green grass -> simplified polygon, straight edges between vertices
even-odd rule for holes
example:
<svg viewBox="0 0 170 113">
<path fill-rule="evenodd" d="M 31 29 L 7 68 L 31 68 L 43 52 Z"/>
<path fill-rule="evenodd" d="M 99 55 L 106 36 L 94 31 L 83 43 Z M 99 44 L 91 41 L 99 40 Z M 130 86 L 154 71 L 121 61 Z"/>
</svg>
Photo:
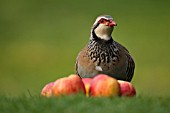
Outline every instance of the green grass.
<svg viewBox="0 0 170 113">
<path fill-rule="evenodd" d="M 114 98 L 87 98 L 83 95 L 73 95 L 71 96 L 66 96 L 55 98 L 56 97 L 49 98 L 45 98 L 37 96 L 29 97 L 22 96 L 20 97 L 14 98 L 3 96 L 0 97 L 0 112 L 3 113 L 169 113 L 170 111 L 170 102 L 169 104 L 170 98 L 168 97 L 169 98 L 155 97 L 139 96 L 131 98 L 118 97 Z"/>
</svg>

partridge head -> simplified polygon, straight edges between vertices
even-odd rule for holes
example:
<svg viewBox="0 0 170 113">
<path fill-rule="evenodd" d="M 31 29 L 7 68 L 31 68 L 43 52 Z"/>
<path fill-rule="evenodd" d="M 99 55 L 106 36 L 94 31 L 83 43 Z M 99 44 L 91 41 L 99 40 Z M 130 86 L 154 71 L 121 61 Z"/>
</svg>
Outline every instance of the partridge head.
<svg viewBox="0 0 170 113">
<path fill-rule="evenodd" d="M 110 40 L 111 38 L 111 36 L 114 26 L 118 26 L 117 25 L 114 21 L 112 17 L 108 15 L 103 15 L 105 16 L 99 16 L 96 20 L 93 25 L 91 33 L 92 32 L 94 32 L 98 38 L 105 40 Z"/>
</svg>

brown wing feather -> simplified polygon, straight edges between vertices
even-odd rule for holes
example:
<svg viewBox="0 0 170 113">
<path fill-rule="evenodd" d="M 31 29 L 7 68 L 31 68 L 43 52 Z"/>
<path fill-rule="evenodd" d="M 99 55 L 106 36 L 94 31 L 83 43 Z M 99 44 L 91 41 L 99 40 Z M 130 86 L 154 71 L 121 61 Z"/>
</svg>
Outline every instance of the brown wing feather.
<svg viewBox="0 0 170 113">
<path fill-rule="evenodd" d="M 124 51 L 128 61 L 127 60 L 128 63 L 126 71 L 126 76 L 127 74 L 126 80 L 130 82 L 133 76 L 135 67 L 135 63 L 128 50 L 123 46 L 122 45 L 115 41 L 117 46 L 119 49 Z"/>
<path fill-rule="evenodd" d="M 80 69 L 79 71 L 78 67 L 79 69 L 78 64 L 82 66 L 84 70 L 88 69 L 88 67 L 91 63 L 90 64 L 89 59 L 87 53 L 87 44 L 79 53 L 76 59 L 75 67 L 76 73 L 77 75 L 81 76 L 80 73 L 81 75 Z M 82 71 L 83 71 L 83 70 L 82 69 Z"/>
<path fill-rule="evenodd" d="M 128 64 L 126 72 L 127 76 L 127 81 L 129 81 L 130 82 L 132 78 L 134 73 L 135 65 L 133 58 L 128 54 L 127 56 L 128 58 Z"/>
</svg>

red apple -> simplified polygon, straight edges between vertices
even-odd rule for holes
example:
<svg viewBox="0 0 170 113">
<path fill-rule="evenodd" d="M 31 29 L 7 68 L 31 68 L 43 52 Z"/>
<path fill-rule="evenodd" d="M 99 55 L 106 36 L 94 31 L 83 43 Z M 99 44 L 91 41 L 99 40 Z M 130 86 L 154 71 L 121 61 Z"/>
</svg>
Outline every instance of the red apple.
<svg viewBox="0 0 170 113">
<path fill-rule="evenodd" d="M 91 96 L 102 97 L 102 96 L 104 97 L 108 97 L 119 96 L 120 92 L 120 88 L 119 84 L 117 80 L 107 75 L 103 74 L 98 74 L 100 75 L 95 76 L 91 82 L 89 93 Z"/>
<path fill-rule="evenodd" d="M 85 87 L 81 79 L 78 75 L 73 75 L 73 74 L 68 77 L 61 78 L 55 81 L 54 85 L 52 89 L 55 96 L 66 95 L 75 94 L 79 92 L 81 92 L 85 93 Z"/>
<path fill-rule="evenodd" d="M 41 96 L 49 97 L 52 96 L 52 88 L 54 84 L 54 82 L 49 82 L 51 83 L 46 84 L 44 87 L 41 92 Z"/>
<path fill-rule="evenodd" d="M 89 96 L 89 90 L 92 79 L 93 78 L 82 78 L 82 80 L 85 86 L 86 96 Z"/>
<path fill-rule="evenodd" d="M 136 91 L 134 87 L 131 83 L 126 81 L 118 80 L 118 81 L 120 85 L 120 95 L 123 96 L 130 96 L 128 97 L 135 96 L 136 95 Z"/>
</svg>

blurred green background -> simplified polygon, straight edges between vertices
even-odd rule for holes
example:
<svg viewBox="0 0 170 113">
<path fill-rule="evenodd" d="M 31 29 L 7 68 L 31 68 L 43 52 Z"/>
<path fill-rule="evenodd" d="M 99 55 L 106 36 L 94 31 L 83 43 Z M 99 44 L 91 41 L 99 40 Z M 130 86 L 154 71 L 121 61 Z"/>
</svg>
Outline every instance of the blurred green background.
<svg viewBox="0 0 170 113">
<path fill-rule="evenodd" d="M 135 75 L 132 81 L 137 90 L 138 94 L 161 96 L 170 96 L 170 90 L 169 86 L 170 82 L 170 76 L 169 72 L 170 68 L 170 39 L 169 35 L 170 31 L 170 1 L 166 0 L 144 0 L 140 1 L 134 0 L 105 0 L 93 1 L 89 0 L 83 1 L 74 0 L 70 1 L 60 0 L 15 0 L 1 0 L 0 3 L 0 94 L 6 94 L 12 96 L 16 96 L 24 94 L 30 94 L 35 95 L 40 93 L 42 87 L 47 83 L 55 80 L 58 78 L 63 77 L 75 72 L 74 67 L 75 60 L 78 53 L 89 40 L 90 32 L 91 27 L 96 17 L 102 14 L 108 14 L 113 16 L 118 25 L 113 32 L 113 38 L 124 46 L 126 46 L 135 59 L 136 65 Z"/>
</svg>

